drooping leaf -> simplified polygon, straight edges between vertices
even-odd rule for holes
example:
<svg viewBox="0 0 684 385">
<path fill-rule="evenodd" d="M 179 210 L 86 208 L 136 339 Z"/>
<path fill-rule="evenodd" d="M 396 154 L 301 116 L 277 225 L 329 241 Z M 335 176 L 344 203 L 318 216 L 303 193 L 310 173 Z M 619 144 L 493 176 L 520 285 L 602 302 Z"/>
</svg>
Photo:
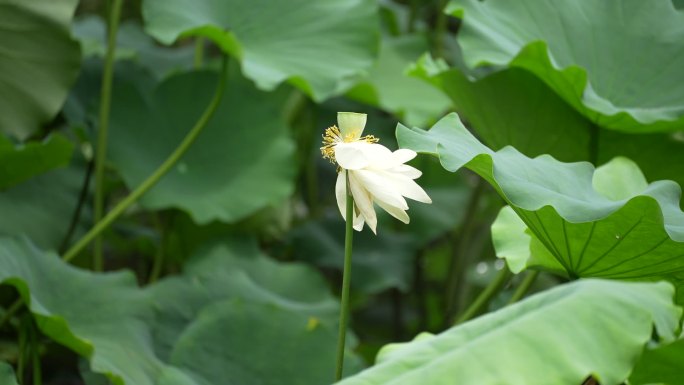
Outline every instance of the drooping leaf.
<svg viewBox="0 0 684 385">
<path fill-rule="evenodd" d="M 162 178 L 139 202 L 148 209 L 179 208 L 189 213 L 198 224 L 205 224 L 215 220 L 231 222 L 241 219 L 265 207 L 276 204 L 292 192 L 295 169 L 293 155 L 294 147 L 280 112 L 279 93 L 267 94 L 255 89 L 237 74 L 232 74 L 227 81 L 229 86 L 215 114 L 198 139 L 173 169 Z M 149 96 L 132 86 L 123 86 L 115 89 L 112 108 L 110 146 L 109 156 L 129 188 L 135 188 L 157 168 L 179 144 L 209 103 L 218 78 L 211 72 L 193 72 L 166 78 Z"/>
<path fill-rule="evenodd" d="M 470 79 L 461 68 L 449 68 L 428 56 L 423 56 L 412 70 L 412 74 L 431 82 L 446 93 L 452 100 L 457 110 L 490 148 L 497 150 L 510 145 L 530 157 L 547 154 L 565 162 L 595 159 L 598 165 L 604 163 L 617 156 L 627 157 L 637 162 L 650 180 L 670 179 L 684 185 L 684 141 L 680 140 L 681 133 L 659 133 L 645 134 L 623 133 L 611 130 L 602 130 L 575 110 L 542 81 L 526 70 L 515 67 L 499 71 L 480 78 Z M 596 137 L 592 144 L 592 134 Z"/>
<path fill-rule="evenodd" d="M 401 146 L 438 156 L 446 170 L 455 171 L 462 167 L 467 167 L 476 172 L 491 184 L 509 204 L 544 248 L 562 265 L 565 274 L 575 277 L 601 277 L 614 279 L 645 280 L 670 279 L 677 284 L 684 266 L 684 215 L 680 208 L 681 187 L 671 181 L 660 181 L 652 183 L 642 190 L 607 194 L 606 187 L 618 190 L 619 186 L 592 181 L 597 177 L 590 163 L 562 163 L 547 155 L 531 159 L 509 146 L 496 153 L 476 140 L 462 125 L 456 114 L 451 114 L 441 120 L 429 132 L 398 125 L 397 134 Z M 639 176 L 638 172 L 632 171 L 623 175 Z M 597 176 L 615 174 L 612 170 Z"/>
<path fill-rule="evenodd" d="M 0 135 L 0 190 L 4 190 L 32 177 L 43 173 L 52 169 L 64 166 L 69 163 L 73 150 L 73 144 L 64 136 L 58 134 L 52 136 L 41 142 L 31 142 L 19 145 L 15 145 L 7 137 Z"/>
<path fill-rule="evenodd" d="M 406 75 L 408 65 L 429 49 L 426 38 L 420 35 L 405 35 L 400 37 L 383 39 L 378 60 L 366 76 L 346 94 L 351 98 L 393 112 L 409 125 L 421 125 L 430 123 L 443 114 L 450 106 L 449 99 L 438 89 L 426 82 Z"/>
<path fill-rule="evenodd" d="M 647 348 L 642 356 L 635 366 L 630 378 L 630 384 L 639 385 L 653 384 L 660 383 L 670 385 L 680 385 L 684 384 L 684 365 L 682 365 L 684 358 L 684 340 L 680 339 L 670 344 L 664 345 L 651 349 Z"/>
<path fill-rule="evenodd" d="M 339 383 L 340 385 L 409 384 L 423 383 L 433 385 L 462 384 L 533 384 L 543 378 L 543 383 L 551 385 L 581 384 L 591 374 L 602 384 L 616 385 L 626 379 L 646 344 L 651 338 L 654 324 L 661 336 L 672 338 L 682 310 L 672 304 L 673 288 L 667 283 L 628 283 L 600 280 L 581 280 L 554 288 L 434 336 L 424 335 L 409 343 L 390 345 L 379 353 L 376 365 Z"/>
<path fill-rule="evenodd" d="M 541 79 L 581 114 L 602 127 L 631 132 L 650 132 L 678 129 L 684 124 L 684 91 L 678 86 L 684 78 L 684 12 L 675 9 L 671 0 L 657 0 L 646 3 L 639 0 L 613 0 L 601 2 L 586 0 L 569 2 L 560 0 L 531 1 L 494 1 L 458 0 L 451 3 L 448 11 L 464 20 L 458 36 L 464 59 L 469 67 L 492 65 L 499 68 L 512 67 L 525 68 Z"/>
<path fill-rule="evenodd" d="M 4 0 L 0 2 L 0 50 L 3 54 L 0 63 L 0 130 L 23 140 L 28 137 L 45 123 L 52 119 L 62 106 L 68 91 L 77 74 L 80 59 L 79 44 L 70 37 L 69 24 L 78 1 L 74 0 L 35 0 L 31 1 Z"/>
<path fill-rule="evenodd" d="M 89 359 L 91 368 L 94 372 L 106 374 L 117 385 L 130 384 L 153 385 L 164 365 L 155 357 L 150 341 L 151 334 L 147 325 L 152 315 L 151 303 L 138 289 L 133 275 L 127 272 L 104 274 L 97 274 L 75 268 L 65 263 L 55 254 L 40 251 L 27 240 L 4 237 L 0 239 L 0 282 L 15 286 L 35 317 L 38 326 L 45 335 Z"/>
<path fill-rule="evenodd" d="M 0 235 L 27 236 L 37 245 L 41 248 L 55 250 L 60 246 L 67 233 L 69 224 L 76 208 L 84 181 L 86 170 L 77 163 L 66 168 L 56 169 L 23 182 L 4 191 L 0 191 Z M 90 206 L 86 205 L 82 213 L 81 219 L 78 223 L 74 236 L 77 236 L 85 230 L 85 226 L 90 226 L 89 219 Z"/>
<path fill-rule="evenodd" d="M 212 40 L 225 52 L 240 60 L 244 76 L 256 82 L 259 88 L 270 90 L 286 80 L 318 100 L 323 100 L 345 88 L 350 80 L 370 68 L 377 51 L 379 34 L 377 8 L 374 2 L 358 0 L 332 0 L 321 2 L 302 0 L 283 2 L 274 2 L 266 0 L 204 0 L 200 2 L 187 0 L 150 0 L 143 3 L 143 12 L 148 32 L 164 44 L 173 44 L 179 37 L 196 36 L 205 37 Z"/>
<path fill-rule="evenodd" d="M 285 383 L 295 385 L 312 385 L 332 383 L 334 378 L 337 334 L 337 329 L 306 314 L 270 304 L 246 303 L 235 299 L 216 303 L 204 309 L 179 338 L 172 355 L 171 363 L 194 375 L 202 385 L 224 384 L 229 385 L 275 385 Z M 345 360 L 345 373 L 351 374 L 362 368 L 358 358 L 348 353 Z M 216 343 L 217 338 L 221 338 L 221 344 Z"/>
</svg>

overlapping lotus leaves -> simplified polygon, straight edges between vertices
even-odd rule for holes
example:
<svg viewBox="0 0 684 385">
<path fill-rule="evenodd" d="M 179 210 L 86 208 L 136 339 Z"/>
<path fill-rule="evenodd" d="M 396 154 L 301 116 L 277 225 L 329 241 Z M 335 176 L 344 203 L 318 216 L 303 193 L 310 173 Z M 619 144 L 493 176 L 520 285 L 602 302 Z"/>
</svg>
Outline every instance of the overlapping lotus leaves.
<svg viewBox="0 0 684 385">
<path fill-rule="evenodd" d="M 641 385 L 661 383 L 669 385 L 680 385 L 684 384 L 684 367 L 682 364 L 682 357 L 684 357 L 684 339 L 680 339 L 672 343 L 652 348 L 647 349 L 635 366 L 630 378 L 630 384 Z"/>
<path fill-rule="evenodd" d="M 545 83 L 527 70 L 514 67 L 498 71 L 473 80 L 465 75 L 465 71 L 456 67 L 449 68 L 442 62 L 426 55 L 422 57 L 412 69 L 412 74 L 430 82 L 442 90 L 451 98 L 457 110 L 488 146 L 495 150 L 510 145 L 528 156 L 547 154 L 565 162 L 595 159 L 596 164 L 602 164 L 617 156 L 625 156 L 637 162 L 650 180 L 671 179 L 684 186 L 684 141 L 679 133 L 654 133 L 637 135 L 610 130 L 598 130 L 593 123 L 570 106 Z M 596 139 L 592 144 L 592 134 Z"/>
<path fill-rule="evenodd" d="M 495 152 L 482 144 L 465 129 L 455 113 L 444 118 L 428 131 L 397 126 L 397 135 L 401 146 L 437 156 L 446 170 L 455 171 L 464 166 L 478 173 L 496 189 L 530 230 L 532 237 L 525 238 L 519 227 L 512 227 L 521 239 L 537 238 L 541 247 L 531 251 L 532 255 L 542 255 L 545 249 L 562 267 L 563 274 L 573 277 L 602 277 L 614 279 L 643 280 L 669 279 L 677 283 L 684 269 L 684 215 L 679 206 L 682 189 L 673 181 L 660 181 L 647 184 L 642 176 L 620 161 L 604 172 L 594 173 L 594 167 L 588 163 L 562 163 L 547 155 L 531 159 L 509 146 Z M 621 174 L 623 178 L 642 178 L 632 183 L 615 183 Z"/>
<path fill-rule="evenodd" d="M 33 314 L 40 329 L 45 335 L 88 359 L 92 372 L 105 374 L 115 385 L 196 385 L 220 383 L 224 378 L 241 378 L 240 384 L 262 384 L 278 371 L 291 377 L 293 383 L 309 384 L 320 383 L 324 375 L 332 377 L 336 343 L 335 320 L 339 304 L 330 294 L 324 281 L 315 270 L 304 265 L 274 262 L 259 253 L 255 241 L 250 239 L 236 240 L 201 250 L 188 264 L 184 275 L 163 280 L 147 289 L 139 289 L 133 275 L 128 272 L 100 274 L 78 269 L 61 261 L 57 255 L 36 249 L 28 240 L 2 237 L 0 241 L 0 283 L 15 286 Z M 283 360 L 263 360 L 263 354 L 277 346 Z M 272 345 L 254 341 L 274 331 L 273 322 L 279 323 L 278 332 L 270 337 Z M 361 365 L 358 359 L 349 352 L 349 373 L 358 371 Z M 194 365 L 196 357 L 212 357 L 205 367 L 199 368 Z M 255 364 L 261 369 L 246 378 L 242 368 Z M 290 371 L 304 365 L 325 368 L 318 371 Z M 230 348 L 226 348 L 224 338 L 223 330 L 233 338 Z M 306 350 L 298 350 L 298 343 L 306 340 Z M 219 316 L 219 323 L 210 321 Z M 0 366 L 0 380 L 4 374 Z"/>
<path fill-rule="evenodd" d="M 578 111 L 600 127 L 633 132 L 651 132 L 681 129 L 684 124 L 684 90 L 680 85 L 684 79 L 684 11 L 675 9 L 671 0 L 659 0 L 644 2 L 639 0 L 579 1 L 548 0 L 542 1 L 530 0 L 516 1 L 494 0 L 485 1 L 469 0 L 457 0 L 450 3 L 449 12 L 464 19 L 458 38 L 467 65 L 472 68 L 491 64 L 497 68 L 520 67 L 531 71 Z"/>
<path fill-rule="evenodd" d="M 377 53 L 379 36 L 379 23 L 376 3 L 362 0 L 331 0 L 320 2 L 301 0 L 275 2 L 264 0 L 149 0 L 144 2 L 143 9 L 147 32 L 164 44 L 173 44 L 179 37 L 194 36 L 205 37 L 214 41 L 225 52 L 240 60 L 244 74 L 262 89 L 271 90 L 284 81 L 288 81 L 303 90 L 317 100 L 323 100 L 351 85 L 352 79 L 370 68 Z"/>
<path fill-rule="evenodd" d="M 149 209 L 179 208 L 188 212 L 196 223 L 205 224 L 212 221 L 235 222 L 263 208 L 277 204 L 292 193 L 295 174 L 294 144 L 290 137 L 280 110 L 282 93 L 266 93 L 257 90 L 246 80 L 233 71 L 227 80 L 229 86 L 213 117 L 194 144 L 172 170 L 168 173 L 140 200 L 140 204 Z M 183 139 L 207 106 L 211 96 L 206 90 L 215 88 L 218 78 L 214 73 L 203 71 L 170 76 L 148 94 L 125 82 L 116 86 L 113 95 L 109 157 L 130 189 L 137 187 L 167 158 Z"/>
<path fill-rule="evenodd" d="M 448 109 L 451 103 L 443 93 L 430 84 L 426 82 L 407 75 L 406 70 L 410 63 L 417 57 L 429 50 L 426 37 L 418 34 L 393 38 L 387 37 L 383 38 L 378 60 L 366 76 L 345 95 L 351 98 L 375 106 L 394 113 L 409 125 L 420 125 L 432 123 Z"/>
<path fill-rule="evenodd" d="M 30 2 L 13 0 L 0 0 L 0 50 L 2 54 L 0 61 L 0 82 L 3 86 L 0 90 L 0 130 L 23 140 L 39 129 L 40 125 L 52 119 L 62 106 L 72 83 L 75 79 L 79 68 L 80 52 L 78 43 L 71 38 L 68 27 L 78 2 L 74 0 L 35 0 Z"/>
<path fill-rule="evenodd" d="M 562 285 L 434 336 L 424 335 L 411 342 L 386 346 L 379 354 L 376 365 L 339 383 L 341 385 L 377 385 L 381 384 L 410 385 L 421 383 L 435 385 L 464 384 L 498 384 L 525 385 L 539 382 L 543 377 L 543 383 L 551 385 L 579 384 L 592 374 L 601 384 L 615 385 L 625 380 L 651 337 L 654 325 L 661 337 L 672 340 L 682 310 L 672 304 L 673 287 L 666 283 L 630 283 L 589 279 Z"/>
<path fill-rule="evenodd" d="M 76 268 L 61 261 L 57 254 L 40 251 L 27 240 L 4 237 L 0 239 L 0 282 L 15 286 L 35 317 L 38 326 L 45 335 L 90 360 L 91 367 L 94 372 L 106 374 L 117 385 L 155 385 L 155 379 L 164 368 L 164 364 L 155 356 L 150 342 L 151 334 L 148 326 L 153 314 L 150 300 L 138 290 L 134 276 L 129 272 L 98 274 Z"/>
</svg>

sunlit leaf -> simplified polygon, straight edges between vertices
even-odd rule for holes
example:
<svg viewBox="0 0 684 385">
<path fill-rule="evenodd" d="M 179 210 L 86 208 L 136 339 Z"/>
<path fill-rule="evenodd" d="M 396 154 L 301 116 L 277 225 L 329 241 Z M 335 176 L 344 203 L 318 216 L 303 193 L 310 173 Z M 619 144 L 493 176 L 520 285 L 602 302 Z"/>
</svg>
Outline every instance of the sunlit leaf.
<svg viewBox="0 0 684 385">
<path fill-rule="evenodd" d="M 25 139 L 54 117 L 63 104 L 70 86 L 76 77 L 80 60 L 79 44 L 70 35 L 68 26 L 78 1 L 74 0 L 34 0 L 30 1 L 0 0 L 0 50 L 2 54 L 0 61 L 0 130 L 21 139 Z"/>
<path fill-rule="evenodd" d="M 543 383 L 553 385 L 580 384 L 592 374 L 601 384 L 616 385 L 626 379 L 646 344 L 651 338 L 654 325 L 662 337 L 672 338 L 682 310 L 672 304 L 673 288 L 667 283 L 627 283 L 599 280 L 582 280 L 554 288 L 518 303 L 433 336 L 424 335 L 409 343 L 390 345 L 379 353 L 376 365 L 340 383 L 346 385 L 394 384 L 398 385 L 422 383 L 434 385 L 461 384 L 533 384 L 543 377 Z"/>
<path fill-rule="evenodd" d="M 547 155 L 531 159 L 509 146 L 496 153 L 476 140 L 462 125 L 456 114 L 452 114 L 439 121 L 429 132 L 398 125 L 398 138 L 401 146 L 438 156 L 445 169 L 453 171 L 465 166 L 479 174 L 495 188 L 540 242 L 538 246 L 546 249 L 551 256 L 562 265 L 564 273 L 571 277 L 597 277 L 632 280 L 653 280 L 666 278 L 678 283 L 684 265 L 684 214 L 680 208 L 681 187 L 671 181 L 659 181 L 647 185 L 633 163 L 621 161 L 608 164 L 610 170 L 596 173 L 590 163 L 562 163 Z M 636 180 L 622 182 L 618 184 L 594 180 L 609 175 L 611 179 L 619 174 Z M 526 237 L 519 227 L 512 226 L 513 231 L 520 237 Z M 520 254 L 520 247 L 515 247 L 515 254 Z M 622 186 L 632 186 L 628 192 Z"/>
<path fill-rule="evenodd" d="M 498 68 L 521 67 L 531 71 L 584 116 L 602 127 L 631 132 L 649 132 L 678 129 L 684 124 L 684 89 L 679 86 L 684 78 L 684 27 L 684 12 L 675 9 L 671 0 L 660 0 L 645 2 L 639 0 L 581 1 L 546 0 L 500 1 L 457 0 L 450 3 L 449 12 L 464 19 L 458 37 L 464 59 L 469 67 L 492 65 Z"/>
<path fill-rule="evenodd" d="M 241 62 L 243 73 L 262 89 L 271 90 L 284 81 L 288 81 L 306 92 L 317 100 L 323 100 L 350 85 L 352 79 L 370 68 L 376 55 L 379 33 L 377 7 L 373 1 L 351 0 L 331 0 L 325 1 L 293 0 L 285 2 L 262 0 L 148 0 L 143 3 L 143 12 L 147 31 L 164 44 L 172 44 L 181 37 L 200 36 L 213 40 L 223 51 L 232 55 Z"/>
</svg>

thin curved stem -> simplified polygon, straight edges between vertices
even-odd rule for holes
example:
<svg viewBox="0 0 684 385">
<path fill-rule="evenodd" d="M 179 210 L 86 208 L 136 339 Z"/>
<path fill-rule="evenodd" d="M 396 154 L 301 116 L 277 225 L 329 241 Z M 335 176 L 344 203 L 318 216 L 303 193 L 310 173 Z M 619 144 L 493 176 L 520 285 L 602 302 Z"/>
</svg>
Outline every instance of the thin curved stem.
<svg viewBox="0 0 684 385">
<path fill-rule="evenodd" d="M 95 187 L 94 210 L 94 222 L 96 223 L 102 219 L 104 212 L 104 180 L 108 133 L 109 119 L 111 104 L 111 93 L 115 52 L 116 48 L 116 38 L 123 0 L 114 0 L 109 12 L 107 52 L 105 58 L 100 100 L 99 115 L 98 138 L 97 147 L 95 157 Z M 94 243 L 93 258 L 92 262 L 94 271 L 101 271 L 103 267 L 103 237 L 97 236 Z"/>
<path fill-rule="evenodd" d="M 344 359 L 346 332 L 349 316 L 349 297 L 351 278 L 351 269 L 353 237 L 353 229 L 354 207 L 353 198 L 351 194 L 349 183 L 349 178 L 347 173 L 346 182 L 346 192 L 347 196 L 346 209 L 346 220 L 345 243 L 344 263 L 340 313 L 336 367 L 336 373 L 335 380 L 338 381 L 342 378 Z"/>
<path fill-rule="evenodd" d="M 536 280 L 540 272 L 537 270 L 531 270 L 525 277 L 512 296 L 509 300 L 507 304 L 512 304 L 517 302 L 523 298 L 527 293 L 533 284 Z"/>
<path fill-rule="evenodd" d="M 134 203 L 149 190 L 175 165 L 191 146 L 208 123 L 214 114 L 221 100 L 225 87 L 227 72 L 227 57 L 224 55 L 220 77 L 214 96 L 202 115 L 180 144 L 158 168 L 132 192 L 120 202 L 99 222 L 63 255 L 63 260 L 68 261 L 72 260 L 85 247 L 104 230 L 110 225 Z"/>
<path fill-rule="evenodd" d="M 67 231 L 58 250 L 62 253 L 67 250 L 68 247 L 79 222 L 84 204 L 87 197 L 94 166 L 94 163 L 91 159 L 88 163 L 83 183 L 81 189 L 76 207 L 73 214 Z"/>
<path fill-rule="evenodd" d="M 36 325 L 33 319 L 31 319 L 30 329 L 30 339 L 31 353 L 32 377 L 33 385 L 42 385 L 42 374 L 40 356 L 40 342 L 38 341 L 39 333 Z"/>
<path fill-rule="evenodd" d="M 511 274 L 507 267 L 504 267 L 495 278 L 475 300 L 463 313 L 454 324 L 457 325 L 469 320 L 479 313 L 506 284 Z"/>
</svg>

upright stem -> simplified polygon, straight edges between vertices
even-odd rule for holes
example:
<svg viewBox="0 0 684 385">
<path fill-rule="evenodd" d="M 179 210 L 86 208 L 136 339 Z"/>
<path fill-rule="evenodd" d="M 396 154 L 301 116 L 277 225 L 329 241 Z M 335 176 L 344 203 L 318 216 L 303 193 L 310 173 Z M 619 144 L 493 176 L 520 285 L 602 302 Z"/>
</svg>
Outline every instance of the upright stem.
<svg viewBox="0 0 684 385">
<path fill-rule="evenodd" d="M 537 270 L 533 270 L 528 273 L 525 277 L 512 296 L 508 302 L 508 304 L 512 304 L 518 301 L 524 297 L 527 293 L 537 278 L 540 272 Z"/>
<path fill-rule="evenodd" d="M 42 385 L 42 374 L 40 358 L 40 344 L 38 340 L 38 331 L 35 322 L 31 318 L 31 325 L 30 340 L 32 360 L 32 374 L 33 385 Z"/>
<path fill-rule="evenodd" d="M 444 53 L 445 49 L 444 46 L 445 36 L 447 32 L 447 26 L 448 18 L 445 9 L 448 4 L 448 0 L 440 0 L 438 7 L 438 12 L 435 25 L 434 36 L 434 54 L 436 58 L 444 58 Z"/>
<path fill-rule="evenodd" d="M 108 32 L 108 43 L 103 72 L 99 112 L 99 123 L 97 148 L 95 156 L 95 190 L 94 213 L 94 222 L 96 223 L 102 219 L 104 211 L 104 177 L 107 147 L 108 128 L 111 103 L 111 91 L 116 43 L 116 37 L 121 11 L 123 0 L 114 0 L 109 13 Z M 97 271 L 101 271 L 103 267 L 103 240 L 101 236 L 97 236 L 95 240 L 93 254 L 93 268 Z"/>
<path fill-rule="evenodd" d="M 495 278 L 476 299 L 464 312 L 457 320 L 454 324 L 458 325 L 472 318 L 488 304 L 491 300 L 504 286 L 507 282 L 511 274 L 507 267 L 504 267 Z"/>
<path fill-rule="evenodd" d="M 347 174 L 346 181 L 347 200 L 346 207 L 346 220 L 345 243 L 344 264 L 340 314 L 337 353 L 336 372 L 335 380 L 339 381 L 342 377 L 344 358 L 346 333 L 349 315 L 349 297 L 351 278 L 352 244 L 353 236 L 353 226 L 354 208 L 353 198 L 350 191 L 349 178 Z"/>
<path fill-rule="evenodd" d="M 78 253 L 131 206 L 135 202 L 158 182 L 180 159 L 191 146 L 208 123 L 218 107 L 224 91 L 227 73 L 227 57 L 224 56 L 219 80 L 216 91 L 211 101 L 199 119 L 176 149 L 169 156 L 153 173 L 115 207 L 87 233 L 63 255 L 63 260 L 68 261 L 72 260 Z"/>
</svg>

